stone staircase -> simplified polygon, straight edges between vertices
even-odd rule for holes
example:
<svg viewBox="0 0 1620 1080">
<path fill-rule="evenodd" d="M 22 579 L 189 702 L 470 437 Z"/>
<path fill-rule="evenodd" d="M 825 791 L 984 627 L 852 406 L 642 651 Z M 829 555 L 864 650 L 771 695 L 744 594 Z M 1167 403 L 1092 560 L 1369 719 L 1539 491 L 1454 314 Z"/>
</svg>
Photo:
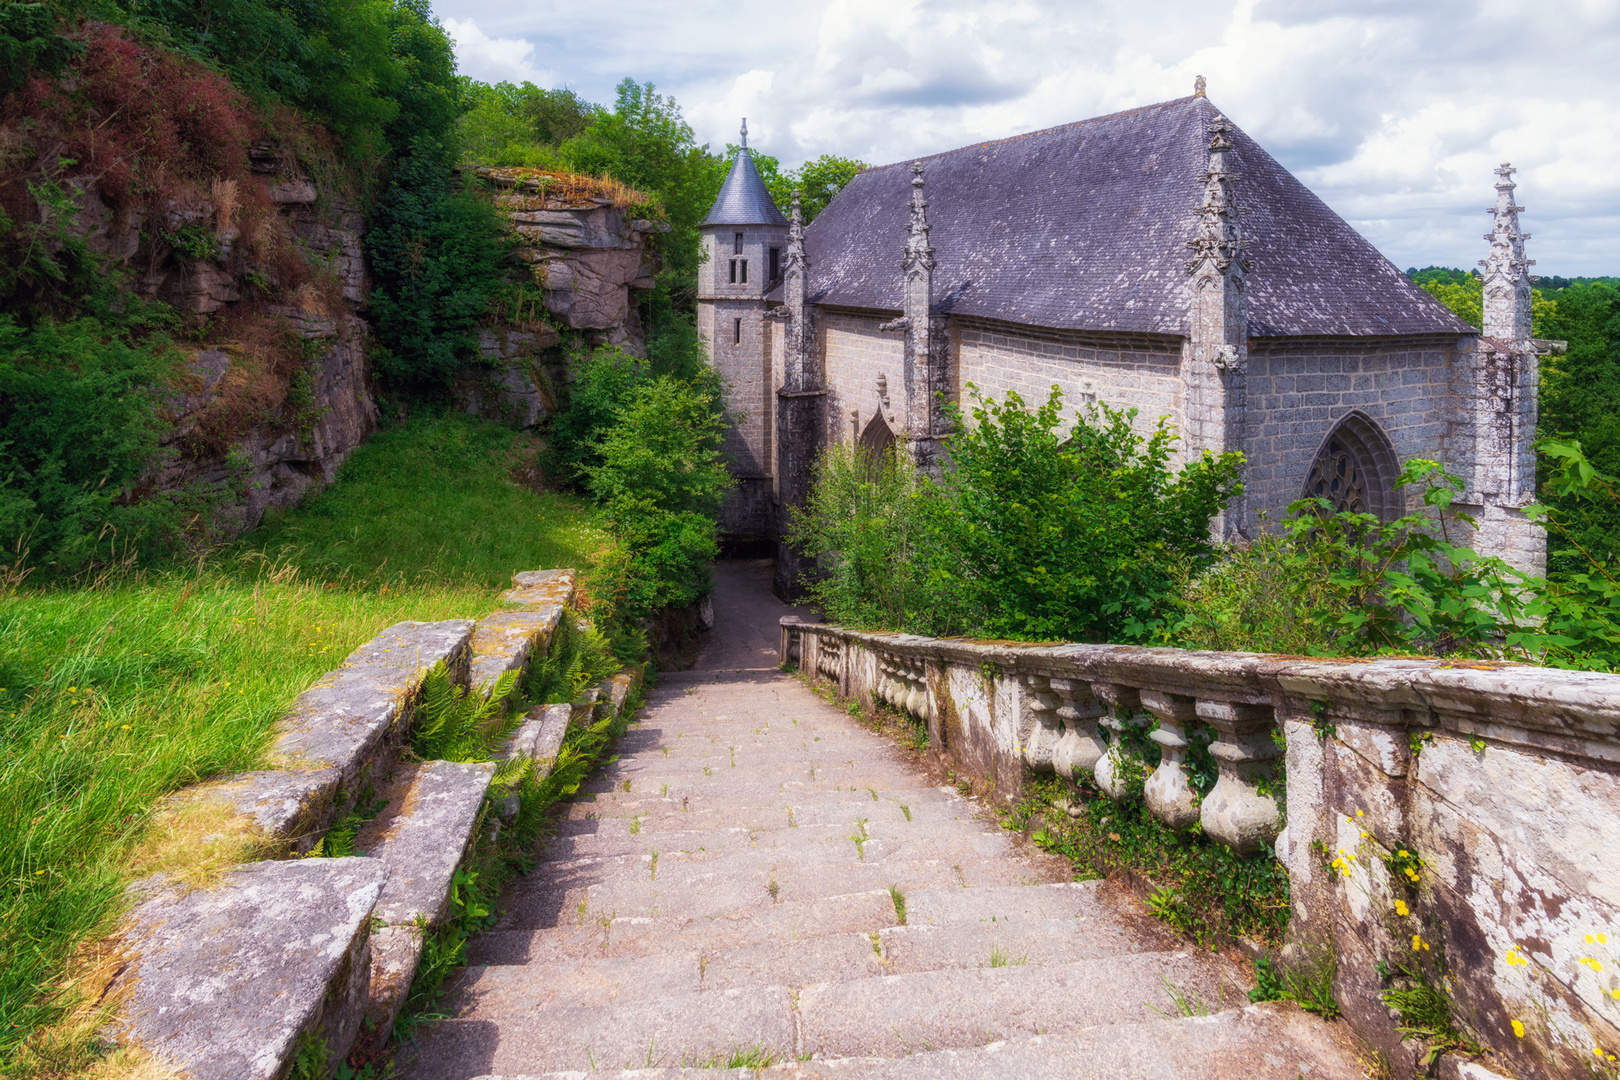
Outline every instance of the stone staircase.
<svg viewBox="0 0 1620 1080">
<path fill-rule="evenodd" d="M 929 777 L 919 760 L 761 661 L 770 626 L 787 610 L 771 600 L 755 572 L 721 576 L 714 638 L 695 671 L 664 675 L 612 763 L 576 798 L 538 867 L 504 896 L 500 924 L 470 946 L 471 965 L 451 987 L 444 1021 L 421 1027 L 399 1056 L 400 1076 L 425 1080 L 624 1074 L 649 1077 L 716 1076 L 716 1067 L 746 1066 L 757 1076 L 968 1077 L 1360 1078 L 1362 1074 L 1339 1029 L 1288 1005 L 1249 1006 L 1245 966 L 1189 945 L 1097 882 L 1072 882 L 1063 861 L 1026 848 L 975 801 Z M 1194 1003 L 1189 1016 L 1178 1010 L 1171 991 Z"/>
<path fill-rule="evenodd" d="M 482 824 L 488 830 L 516 808 L 485 805 L 496 762 L 417 761 L 405 752 L 423 674 L 439 662 L 470 692 L 487 695 L 498 678 L 543 656 L 575 593 L 572 570 L 517 573 L 502 609 L 481 620 L 398 623 L 362 646 L 297 699 L 277 725 L 269 769 L 196 786 L 173 796 L 162 813 L 243 820 L 292 858 L 246 863 L 202 884 L 160 874 L 132 885 L 135 903 L 120 938 L 128 960 L 107 991 L 121 1006 L 105 1034 L 110 1041 L 149 1052 L 158 1066 L 194 1080 L 266 1080 L 337 1067 L 358 1039 L 385 1041 L 419 967 L 426 931 L 450 915 L 450 887 Z M 573 704 L 536 706 L 512 735 L 502 757 L 529 756 L 545 776 L 569 727 L 623 708 L 633 680 L 623 672 Z M 378 809 L 355 833 L 353 856 L 303 858 L 362 797 Z"/>
</svg>

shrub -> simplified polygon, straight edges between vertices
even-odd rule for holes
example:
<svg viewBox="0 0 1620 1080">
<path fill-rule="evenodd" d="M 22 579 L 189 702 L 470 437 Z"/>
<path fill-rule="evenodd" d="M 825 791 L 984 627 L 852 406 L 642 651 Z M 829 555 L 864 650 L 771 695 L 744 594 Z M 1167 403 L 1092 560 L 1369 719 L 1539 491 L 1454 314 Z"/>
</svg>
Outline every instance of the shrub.
<svg viewBox="0 0 1620 1080">
<path fill-rule="evenodd" d="M 715 517 L 732 483 L 720 450 L 725 420 L 718 399 L 706 384 L 659 375 L 637 386 L 618 417 L 593 446 L 600 463 L 586 469 L 588 487 L 604 508 L 606 521 L 620 543 L 620 551 L 606 558 L 600 567 L 599 595 L 613 618 L 636 623 L 666 606 L 690 606 L 709 591 L 709 567 L 718 554 Z"/>
<path fill-rule="evenodd" d="M 9 551 L 32 547 L 35 560 L 69 571 L 120 552 L 149 552 L 165 548 L 182 524 L 175 501 L 155 498 L 137 501 L 135 483 L 153 461 L 163 426 L 158 410 L 162 388 L 179 370 L 179 354 L 163 335 L 135 343 L 89 316 L 66 323 L 45 318 L 27 332 L 10 316 L 0 315 L 0 545 Z"/>
<path fill-rule="evenodd" d="M 1178 567 L 1211 561 L 1210 521 L 1237 490 L 1239 455 L 1203 455 L 1178 471 L 1168 463 L 1175 437 L 1163 419 L 1147 437 L 1133 431 L 1134 414 L 1100 406 L 1078 415 L 1066 440 L 1060 432 L 1061 393 L 1055 387 L 1045 405 L 1031 413 L 1014 392 L 999 404 L 974 393 L 971 427 L 952 409 L 956 433 L 948 442 L 950 465 L 938 480 L 911 474 L 910 465 L 867 463 L 835 454 L 825 459 L 806 513 L 796 516 L 792 536 L 802 551 L 817 558 L 825 577 L 809 583 L 812 594 L 832 619 L 933 634 L 973 633 L 1012 638 L 1128 642 L 1148 640 L 1176 613 Z M 861 487 L 865 469 L 875 480 L 876 491 Z"/>
<path fill-rule="evenodd" d="M 1620 481 L 1595 470 L 1577 445 L 1543 441 L 1543 459 L 1553 471 L 1548 487 L 1558 505 L 1530 507 L 1528 513 L 1545 521 L 1554 543 L 1563 540 L 1583 560 L 1579 568 L 1550 579 L 1530 576 L 1495 558 L 1484 558 L 1459 541 L 1470 535 L 1476 522 L 1450 505 L 1463 484 L 1435 462 L 1413 458 L 1397 480 L 1397 487 L 1422 486 L 1421 509 L 1386 524 L 1367 514 L 1336 513 L 1324 499 L 1305 499 L 1293 504 L 1282 536 L 1267 536 L 1244 548 L 1231 550 L 1217 567 L 1184 579 L 1184 616 L 1164 632 L 1166 641 L 1191 647 L 1347 655 L 1394 653 L 1522 658 L 1545 664 L 1605 670 L 1620 666 L 1620 588 L 1612 558 L 1587 551 L 1572 536 L 1584 503 L 1610 514 L 1620 501 Z"/>
</svg>

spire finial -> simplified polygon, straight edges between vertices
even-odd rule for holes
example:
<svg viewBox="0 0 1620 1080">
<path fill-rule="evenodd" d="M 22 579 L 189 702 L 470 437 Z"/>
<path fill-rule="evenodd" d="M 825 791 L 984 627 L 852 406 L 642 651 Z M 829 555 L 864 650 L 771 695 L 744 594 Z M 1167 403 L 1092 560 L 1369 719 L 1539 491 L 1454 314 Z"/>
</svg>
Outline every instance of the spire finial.
<svg viewBox="0 0 1620 1080">
<path fill-rule="evenodd" d="M 912 164 L 912 192 L 906 249 L 904 264 L 909 271 L 914 268 L 933 269 L 933 252 L 928 238 L 930 227 L 926 218 L 927 201 L 923 193 L 924 184 L 923 167 L 920 161 Z"/>
<path fill-rule="evenodd" d="M 1518 215 L 1526 210 L 1515 203 L 1513 176 L 1516 170 L 1505 161 L 1495 170 L 1497 198 L 1496 205 L 1487 209 L 1493 216 L 1493 229 L 1484 238 L 1490 242 L 1488 257 L 1479 263 L 1484 269 L 1484 294 L 1483 329 L 1486 336 L 1512 341 L 1527 339 L 1531 333 L 1531 295 L 1532 281 L 1528 269 L 1535 261 L 1526 257 L 1525 242 L 1530 236 L 1522 230 Z"/>
<path fill-rule="evenodd" d="M 788 259 L 790 267 L 794 265 L 796 258 L 801 265 L 804 260 L 804 225 L 800 190 L 794 189 L 792 196 L 788 235 Z"/>
<path fill-rule="evenodd" d="M 747 149 L 747 137 L 748 133 L 746 117 L 742 118 L 740 131 L 741 145 L 742 149 Z"/>
<path fill-rule="evenodd" d="M 1193 97 L 1206 97 L 1206 79 L 1202 74 L 1195 77 Z"/>
<path fill-rule="evenodd" d="M 1195 238 L 1187 244 L 1194 252 L 1194 258 L 1186 265 L 1190 274 L 1229 277 L 1240 290 L 1245 276 L 1252 263 L 1244 252 L 1234 183 L 1238 178 L 1227 158 L 1233 147 L 1226 137 L 1232 128 L 1224 116 L 1218 113 L 1208 129 L 1210 134 L 1204 193 L 1199 209 L 1200 218 Z"/>
</svg>

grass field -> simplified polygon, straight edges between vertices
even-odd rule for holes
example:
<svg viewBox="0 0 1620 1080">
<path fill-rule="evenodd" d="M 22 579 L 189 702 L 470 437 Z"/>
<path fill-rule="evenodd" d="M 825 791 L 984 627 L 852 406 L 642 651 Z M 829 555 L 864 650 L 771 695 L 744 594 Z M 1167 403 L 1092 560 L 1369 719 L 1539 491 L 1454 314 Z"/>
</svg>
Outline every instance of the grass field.
<svg viewBox="0 0 1620 1080">
<path fill-rule="evenodd" d="M 157 800 L 187 783 L 260 765 L 272 724 L 296 694 L 382 628 L 396 621 L 478 616 L 490 611 L 513 570 L 587 565 L 604 542 L 583 503 L 530 491 L 509 479 L 525 448 L 520 435 L 468 419 L 417 423 L 384 433 L 360 450 L 328 491 L 232 548 L 187 568 L 143 572 L 85 589 L 39 585 L 0 597 L 0 888 L 0 1074 L 28 1034 L 55 1019 L 65 999 L 56 993 L 76 946 L 111 926 L 127 881 L 139 873 L 145 827 Z"/>
</svg>

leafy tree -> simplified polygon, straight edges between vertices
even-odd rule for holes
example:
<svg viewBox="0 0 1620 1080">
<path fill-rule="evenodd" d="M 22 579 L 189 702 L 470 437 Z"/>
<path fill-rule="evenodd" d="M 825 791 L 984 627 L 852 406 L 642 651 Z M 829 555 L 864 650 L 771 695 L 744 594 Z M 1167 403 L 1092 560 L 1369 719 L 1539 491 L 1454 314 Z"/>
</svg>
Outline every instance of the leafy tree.
<svg viewBox="0 0 1620 1080">
<path fill-rule="evenodd" d="M 1408 276 L 1438 300 L 1461 319 L 1478 329 L 1483 326 L 1483 280 L 1477 273 L 1453 268 L 1431 267 L 1421 271 L 1409 270 Z M 1543 333 L 1543 324 L 1555 311 L 1555 303 L 1545 298 L 1540 289 L 1532 289 L 1532 314 L 1533 332 L 1539 335 Z"/>
<path fill-rule="evenodd" d="M 799 169 L 781 173 L 777 159 L 756 154 L 756 161 L 766 160 L 772 165 L 768 173 L 762 163 L 761 172 L 774 201 L 786 214 L 795 190 L 801 192 L 801 210 L 807 223 L 813 220 L 856 174 L 869 166 L 858 160 L 827 154 L 806 162 Z"/>
<path fill-rule="evenodd" d="M 64 322 L 45 317 L 26 330 L 9 315 L 0 315 L 0 550 L 13 556 L 32 550 L 34 560 L 68 572 L 114 555 L 151 554 L 164 550 L 181 526 L 172 500 L 131 500 L 132 488 L 153 461 L 164 426 L 158 412 L 164 387 L 180 368 L 181 357 L 164 334 L 133 342 L 117 327 L 90 316 Z"/>
<path fill-rule="evenodd" d="M 379 347 L 373 353 L 381 371 L 405 390 L 432 391 L 477 357 L 479 324 L 491 300 L 503 283 L 512 243 L 504 222 L 492 205 L 454 184 L 440 155 L 429 152 L 408 157 L 396 169 L 392 182 L 375 209 L 366 239 L 376 281 L 370 305 Z"/>
<path fill-rule="evenodd" d="M 1556 310 L 1540 328 L 1546 336 L 1569 342 L 1566 355 L 1543 358 L 1539 427 L 1544 436 L 1576 445 L 1601 474 L 1620 475 L 1620 287 L 1595 283 L 1573 285 L 1558 292 Z M 1549 549 L 1549 573 L 1554 576 L 1580 571 L 1586 561 L 1579 548 L 1603 560 L 1620 555 L 1620 502 L 1571 498 L 1548 490 L 1543 497 L 1566 514 L 1563 533 L 1553 535 Z M 1549 459 L 1543 456 L 1542 481 L 1552 480 Z"/>
</svg>

